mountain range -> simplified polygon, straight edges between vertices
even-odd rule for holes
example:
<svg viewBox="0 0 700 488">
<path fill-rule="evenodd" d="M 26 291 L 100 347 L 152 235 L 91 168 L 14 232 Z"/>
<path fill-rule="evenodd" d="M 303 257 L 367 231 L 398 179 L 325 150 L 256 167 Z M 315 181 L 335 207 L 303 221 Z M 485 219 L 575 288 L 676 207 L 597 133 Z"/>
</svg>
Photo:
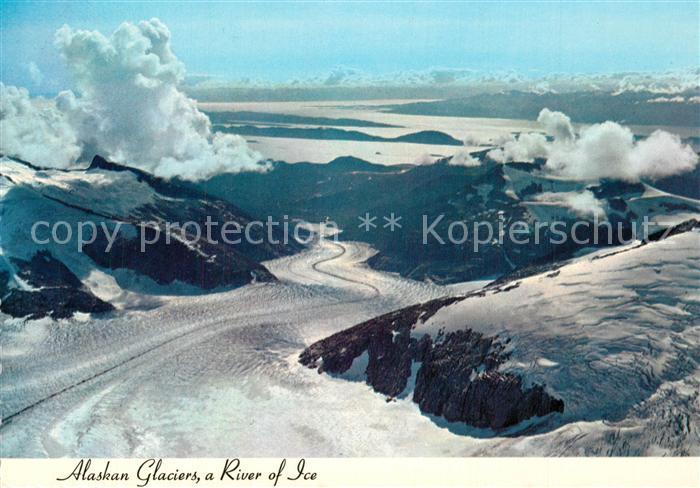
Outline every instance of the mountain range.
<svg viewBox="0 0 700 488">
<path fill-rule="evenodd" d="M 0 230 L 3 259 L 0 263 L 1 310 L 12 315 L 39 317 L 47 314 L 57 318 L 69 316 L 74 312 L 104 312 L 112 308 L 97 296 L 99 285 L 91 292 L 83 283 L 100 275 L 102 280 L 114 281 L 121 289 L 152 293 L 165 286 L 179 286 L 182 293 L 199 293 L 214 289 L 239 286 L 254 281 L 270 281 L 276 278 L 259 262 L 299 251 L 303 247 L 292 240 L 286 243 L 278 230 L 273 229 L 273 240 L 267 239 L 264 229 L 250 227 L 251 240 L 242 239 L 238 244 L 229 244 L 219 239 L 197 238 L 183 225 L 187 222 L 197 223 L 203 230 L 208 218 L 215 222 L 234 222 L 243 229 L 253 218 L 230 203 L 203 193 L 189 185 L 160 179 L 140 170 L 115 164 L 96 155 L 88 169 L 68 171 L 42 168 L 14 158 L 2 157 L 0 169 L 2 180 L 2 216 Z M 40 245 L 31 237 L 34 222 L 46 222 L 40 229 L 47 235 L 39 235 Z M 79 224 L 84 225 L 86 242 L 79 253 Z M 49 229 L 56 229 L 57 239 L 49 239 Z M 141 252 L 141 234 L 148 243 Z M 168 227 L 166 223 L 179 223 L 180 228 Z"/>
</svg>

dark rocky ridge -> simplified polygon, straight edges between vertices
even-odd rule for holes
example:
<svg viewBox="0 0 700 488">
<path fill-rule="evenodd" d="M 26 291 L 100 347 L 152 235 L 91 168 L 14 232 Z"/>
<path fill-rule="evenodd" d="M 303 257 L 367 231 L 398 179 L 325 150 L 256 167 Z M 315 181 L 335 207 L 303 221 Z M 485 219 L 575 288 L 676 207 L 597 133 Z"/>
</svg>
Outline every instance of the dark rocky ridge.
<svg viewBox="0 0 700 488">
<path fill-rule="evenodd" d="M 628 124 L 643 125 L 663 125 L 693 127 L 700 126 L 697 108 L 691 103 L 645 103 L 658 95 L 647 91 L 615 93 L 586 91 L 559 93 L 536 93 L 521 91 L 507 91 L 496 93 L 480 93 L 464 97 L 445 97 L 439 100 L 417 102 L 380 107 L 393 113 L 417 115 L 501 118 L 512 119 L 535 120 L 543 107 L 566 113 L 574 122 L 585 123 L 601 123 L 608 120 L 615 121 L 624 121 Z M 688 94 L 697 95 L 696 90 L 688 90 Z"/>
<path fill-rule="evenodd" d="M 643 245 L 665 239 L 672 236 L 691 231 L 700 228 L 700 221 L 696 219 L 689 219 L 678 224 L 658 231 L 648 236 L 642 243 Z"/>
<path fill-rule="evenodd" d="M 141 241 L 139 237 L 129 239 L 120 234 L 109 251 L 105 251 L 108 244 L 104 231 L 98 230 L 98 239 L 84 247 L 84 251 L 96 264 L 109 269 L 124 268 L 134 270 L 153 279 L 157 283 L 163 285 L 177 281 L 194 285 L 206 290 L 224 286 L 242 286 L 252 281 L 263 282 L 277 281 L 275 277 L 262 265 L 238 251 L 232 246 L 220 242 L 216 243 L 184 233 L 167 232 L 164 227 L 157 231 L 152 227 L 144 226 L 144 235 L 148 243 L 141 252 Z M 190 240 L 189 244 L 183 240 Z"/>
<path fill-rule="evenodd" d="M 417 377 L 413 398 L 418 404 L 422 412 L 442 416 L 450 422 L 462 421 L 476 427 L 498 429 L 509 427 L 535 416 L 543 416 L 553 412 L 564 412 L 564 402 L 549 395 L 541 384 L 525 389 L 519 376 L 498 372 L 497 367 L 509 356 L 505 351 L 505 344 L 499 341 L 498 337 L 487 337 L 468 329 L 447 334 L 442 341 L 431 345 L 428 337 L 427 345 Z M 473 373 L 482 370 L 480 374 Z"/>
<path fill-rule="evenodd" d="M 515 273 L 493 282 L 482 289 L 462 296 L 441 298 L 395 311 L 370 320 L 330 336 L 311 345 L 302 352 L 299 358 L 300 363 L 318 371 L 338 374 L 348 371 L 356 358 L 367 352 L 366 382 L 378 392 L 395 397 L 406 389 L 414 363 L 420 363 L 416 376 L 413 397 L 422 412 L 440 416 L 451 422 L 463 422 L 476 427 L 489 427 L 496 430 L 507 428 L 530 418 L 564 411 L 564 401 L 548 394 L 544 385 L 536 384 L 526 388 L 520 376 L 498 371 L 499 366 L 509 357 L 506 347 L 510 340 L 475 332 L 465 324 L 464 329 L 446 334 L 439 330 L 436 336 L 409 337 L 416 322 L 424 322 L 442 308 L 466 299 L 477 299 L 487 293 L 505 293 L 519 286 L 522 278 L 536 274 L 544 274 L 548 277 L 556 276 L 565 262 L 534 266 L 521 273 Z M 698 219 L 690 219 L 649 235 L 646 239 L 635 246 L 627 247 L 592 258 L 602 259 L 632 250 L 681 233 L 696 231 L 700 226 Z"/>
<path fill-rule="evenodd" d="M 426 130 L 395 137 L 382 137 L 354 130 L 348 130 L 331 127 L 304 128 L 280 126 L 230 125 L 213 125 L 215 131 L 238 134 L 243 136 L 276 137 L 319 140 L 344 140 L 366 142 L 407 143 L 463 146 L 462 142 L 443 132 L 431 130 Z"/>
<path fill-rule="evenodd" d="M 366 372 L 368 381 L 378 392 L 391 396 L 399 395 L 406 387 L 412 363 L 424 354 L 426 343 L 423 339 L 419 341 L 409 335 L 412 328 L 421 315 L 424 320 L 440 308 L 455 301 L 454 297 L 433 301 L 380 316 L 338 333 L 313 344 L 303 351 L 300 357 L 300 363 L 310 367 L 316 367 L 319 359 L 323 359 L 318 371 L 339 374 L 348 370 L 356 358 L 366 351 L 369 351 L 369 361 Z"/>
<path fill-rule="evenodd" d="M 375 122 L 367 120 L 347 118 L 336 118 L 305 116 L 279 113 L 260 112 L 248 111 L 212 111 L 206 113 L 212 124 L 234 124 L 244 122 L 287 125 L 299 124 L 337 127 L 341 126 L 354 127 L 401 127 L 396 125 Z"/>
<path fill-rule="evenodd" d="M 0 271 L 0 311 L 14 317 L 27 317 L 31 319 L 36 319 L 48 316 L 57 319 L 71 317 L 75 312 L 92 313 L 103 313 L 113 310 L 114 306 L 94 296 L 64 264 L 57 260 L 47 251 L 39 251 L 29 261 L 16 258 L 10 258 L 11 263 L 16 269 L 16 276 L 34 288 L 33 290 L 25 290 L 10 286 L 10 277 L 8 271 Z"/>
<path fill-rule="evenodd" d="M 236 222 L 242 229 L 253 220 L 265 221 L 266 213 L 258 214 L 257 218 L 250 215 L 232 203 L 200 189 L 193 183 L 175 178 L 168 180 L 160 178 L 139 169 L 107 161 L 97 154 L 93 159 L 88 171 L 95 170 L 118 172 L 129 172 L 135 175 L 138 181 L 144 182 L 155 191 L 158 203 L 135 208 L 130 216 L 120 218 L 133 224 L 156 221 L 175 222 L 196 222 L 201 228 L 205 227 L 207 215 L 217 226 L 214 231 L 220 230 L 220 226 L 225 222 Z M 230 245 L 222 244 L 256 261 L 268 260 L 295 253 L 304 248 L 292 238 L 285 241 L 284 236 L 279 227 L 273 227 L 271 231 L 272 240 L 267 238 L 267 231 L 255 225 L 250 230 L 251 242 L 242 238 L 240 243 Z"/>
<path fill-rule="evenodd" d="M 291 237 L 287 239 L 279 226 L 273 228 L 269 240 L 267 230 L 257 225 L 249 228 L 250 240 L 243 238 L 243 232 L 228 237 L 239 242 L 225 242 L 219 232 L 225 223 L 237 224 L 236 228 L 243 229 L 254 220 L 265 221 L 263 217 L 255 219 L 234 205 L 201 191 L 188 182 L 175 179 L 166 180 L 137 169 L 110 162 L 96 155 L 87 170 L 74 170 L 76 186 L 60 191 L 47 192 L 7 179 L 12 184 L 3 201 L 6 210 L 12 212 L 19 205 L 37 205 L 37 212 L 44 212 L 49 225 L 57 221 L 92 221 L 95 225 L 95 240 L 84 245 L 82 250 L 96 265 L 110 270 L 127 269 L 151 279 L 158 284 L 166 285 L 177 281 L 206 290 L 222 287 L 237 287 L 254 281 L 267 282 L 277 279 L 259 262 L 298 252 L 304 247 Z M 72 193 L 80 193 L 80 174 L 93 172 L 112 173 L 131 173 L 139 183 L 145 184 L 149 188 L 135 187 L 135 191 L 149 192 L 150 202 L 124 210 L 119 205 L 110 206 L 109 190 L 105 191 L 104 199 L 107 204 L 71 198 Z M 25 242 L 32 247 L 29 232 L 13 229 L 2 229 L 8 255 L 18 255 Z M 62 253 L 72 253 L 76 244 L 74 235 L 68 244 L 53 254 L 52 259 L 59 263 L 68 261 Z M 202 234 L 198 237 L 178 228 L 189 222 L 198 224 Z M 26 295 L 22 290 L 16 290 L 6 300 L 6 309 Z M 139 280 L 124 276 L 119 284 L 123 287 L 139 286 Z M 108 251 L 107 229 L 111 234 L 116 233 L 116 239 Z M 141 252 L 140 234 L 143 230 L 148 243 Z M 36 171 L 43 171 L 40 167 L 12 158 Z M 206 230 L 208 220 L 213 223 L 211 240 Z M 13 270 L 8 270 L 6 281 L 10 280 Z M 123 184 L 135 184 L 131 177 Z M 15 311 L 22 316 L 27 315 L 19 308 Z M 159 231 L 157 240 L 154 234 L 157 227 Z M 45 286 L 40 282 L 35 287 Z"/>
<path fill-rule="evenodd" d="M 534 416 L 543 416 L 553 412 L 563 412 L 564 402 L 548 394 L 541 384 L 526 389 L 518 376 L 496 370 L 507 359 L 506 344 L 497 336 L 485 336 L 468 328 L 432 338 L 427 334 L 418 339 L 410 334 L 417 321 L 425 321 L 440 309 L 467 297 L 451 297 L 435 300 L 377 317 L 315 343 L 302 352 L 299 359 L 302 364 L 319 371 L 339 374 L 348 371 L 356 358 L 367 352 L 366 381 L 378 392 L 393 397 L 402 393 L 407 387 L 414 363 L 420 363 L 416 378 L 413 399 L 424 413 L 441 416 L 451 422 L 462 422 L 481 428 L 504 429 Z"/>
<path fill-rule="evenodd" d="M 381 166 L 350 157 L 339 158 L 327 164 L 273 162 L 268 172 L 224 174 L 196 183 L 200 190 L 232 203 L 253 215 L 271 214 L 278 220 L 285 215 L 313 222 L 332 220 L 342 229 L 340 239 L 366 242 L 379 252 L 367 261 L 373 269 L 398 273 L 407 278 L 441 284 L 495 278 L 530 266 L 545 266 L 572 258 L 593 248 L 618 245 L 632 235 L 634 225 L 643 217 L 632 210 L 628 202 L 646 192 L 644 184 L 605 180 L 594 184 L 551 179 L 542 169 L 546 162 L 496 164 L 488 159 L 486 150 L 471 154 L 483 162 L 479 167 L 452 166 L 447 158 L 430 165 Z M 537 217 L 533 195 L 545 192 L 556 192 L 591 191 L 605 209 L 606 221 L 595 225 L 594 218 L 586 217 L 587 225 L 576 229 L 578 239 L 561 240 L 548 224 L 542 232 L 534 230 L 538 221 L 563 220 L 561 230 L 568 236 L 581 217 L 562 206 L 560 215 Z M 517 221 L 531 222 L 531 228 L 525 243 L 513 240 L 507 231 L 502 241 L 475 245 L 474 223 L 487 222 L 496 230 L 503 223 L 505 230 Z M 358 217 L 366 214 L 379 217 L 394 214 L 403 218 L 398 232 L 367 231 L 358 226 Z M 670 196 L 668 200 L 649 208 L 649 218 L 681 211 L 700 211 L 700 206 L 685 199 Z M 469 229 L 464 238 L 453 244 L 448 238 L 451 223 L 465 222 Z M 444 241 L 424 233 L 428 223 L 441 217 L 434 230 Z"/>
</svg>

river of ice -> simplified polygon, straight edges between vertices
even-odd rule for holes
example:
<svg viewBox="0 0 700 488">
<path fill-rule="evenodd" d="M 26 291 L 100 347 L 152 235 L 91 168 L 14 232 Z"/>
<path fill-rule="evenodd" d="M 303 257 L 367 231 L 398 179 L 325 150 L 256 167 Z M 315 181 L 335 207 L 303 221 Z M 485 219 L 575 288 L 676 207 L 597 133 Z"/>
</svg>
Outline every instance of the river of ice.
<svg viewBox="0 0 700 488">
<path fill-rule="evenodd" d="M 186 295 L 143 299 L 143 306 L 125 307 L 107 319 L 80 316 L 66 321 L 4 319 L 1 336 L 2 354 L 1 396 L 3 424 L 0 431 L 2 457 L 90 457 L 361 456 L 558 455 L 583 454 L 583 445 L 609 455 L 629 436 L 645 432 L 631 420 L 622 427 L 598 421 L 570 423 L 544 435 L 488 438 L 462 435 L 422 414 L 409 397 L 390 402 L 363 383 L 336 378 L 302 367 L 296 360 L 305 345 L 382 313 L 436 297 L 467 291 L 471 286 L 442 287 L 372 270 L 362 263 L 374 252 L 364 244 L 323 240 L 305 252 L 266 263 L 281 283 L 249 285 L 238 289 L 198 296 Z M 692 385 L 682 380 L 676 387 L 693 400 Z"/>
</svg>

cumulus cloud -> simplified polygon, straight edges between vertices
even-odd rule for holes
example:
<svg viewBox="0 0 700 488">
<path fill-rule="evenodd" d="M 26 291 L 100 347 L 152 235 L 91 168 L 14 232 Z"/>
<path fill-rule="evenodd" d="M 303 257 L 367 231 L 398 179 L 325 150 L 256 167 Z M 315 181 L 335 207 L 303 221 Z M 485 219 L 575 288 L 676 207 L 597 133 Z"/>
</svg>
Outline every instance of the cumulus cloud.
<svg viewBox="0 0 700 488">
<path fill-rule="evenodd" d="M 487 153 L 487 157 L 499 163 L 505 163 L 513 161 L 522 162 L 532 162 L 536 158 L 545 158 L 548 154 L 548 141 L 544 135 L 537 133 L 525 133 L 519 135 L 517 139 L 513 139 L 506 142 L 503 147 L 492 150 Z"/>
<path fill-rule="evenodd" d="M 633 169 L 633 173 L 642 177 L 648 177 L 654 179 L 691 171 L 698 165 L 698 156 L 689 145 L 683 145 L 679 136 L 660 130 L 656 130 L 648 137 L 635 144 L 629 156 L 629 163 Z"/>
<path fill-rule="evenodd" d="M 490 143 L 500 146 L 506 144 L 507 142 L 514 141 L 515 139 L 514 135 L 510 133 L 502 133 L 498 135 L 497 135 L 490 139 Z"/>
<path fill-rule="evenodd" d="M 39 164 L 62 168 L 70 166 L 81 154 L 81 146 L 78 141 L 75 132 L 62 113 L 56 110 L 50 102 L 42 99 L 32 100 L 26 89 L 3 85 L 0 81 L 0 152 Z"/>
<path fill-rule="evenodd" d="M 488 152 L 486 155 L 487 158 L 498 163 L 504 164 L 509 161 L 506 158 L 505 152 L 503 148 L 497 148 Z"/>
<path fill-rule="evenodd" d="M 503 132 L 490 136 L 484 134 L 474 133 L 467 133 L 463 139 L 463 144 L 466 146 L 473 146 L 494 145 L 501 146 L 507 143 L 507 142 L 515 140 L 512 134 Z"/>
<path fill-rule="evenodd" d="M 479 134 L 471 133 L 467 133 L 462 141 L 465 146 L 479 146 L 487 142 L 489 140 L 483 136 Z"/>
<path fill-rule="evenodd" d="M 551 145 L 547 168 L 561 175 L 578 179 L 589 180 L 604 178 L 620 179 L 630 181 L 637 181 L 642 178 L 656 179 L 693 170 L 698 163 L 698 157 L 689 145 L 683 145 L 679 136 L 660 130 L 655 131 L 646 139 L 636 142 L 630 129 L 613 122 L 592 125 L 583 130 L 578 139 L 571 143 L 565 144 L 555 142 Z"/>
<path fill-rule="evenodd" d="M 555 193 L 545 192 L 534 197 L 536 201 L 562 206 L 574 212 L 577 216 L 582 218 L 597 217 L 601 220 L 605 215 L 605 210 L 601 201 L 597 199 L 592 192 L 588 190 L 578 192 L 563 192 Z"/>
<path fill-rule="evenodd" d="M 447 164 L 454 166 L 473 167 L 479 166 L 481 163 L 477 158 L 473 157 L 470 153 L 465 150 L 459 150 L 451 157 Z"/>
<path fill-rule="evenodd" d="M 691 171 L 698 165 L 698 157 L 691 147 L 682 143 L 679 136 L 660 130 L 655 131 L 646 139 L 635 141 L 634 135 L 630 129 L 610 121 L 589 126 L 576 135 L 568 116 L 560 112 L 551 111 L 545 108 L 540 113 L 537 120 L 548 135 L 552 136 L 552 140 L 548 140 L 540 133 L 521 134 L 516 140 L 506 142 L 502 147 L 491 151 L 486 155 L 495 162 L 506 163 L 511 161 L 530 162 L 535 158 L 546 158 L 545 170 L 562 176 L 584 180 L 594 180 L 604 178 L 638 181 L 643 178 L 656 179 Z"/>
<path fill-rule="evenodd" d="M 570 118 L 562 112 L 552 111 L 547 108 L 543 108 L 538 115 L 537 121 L 549 135 L 560 141 L 572 140 L 574 137 L 574 130 L 572 126 Z"/>
<path fill-rule="evenodd" d="M 340 66 L 330 72 L 291 79 L 283 82 L 259 79 L 217 80 L 203 80 L 189 86 L 190 93 L 210 93 L 213 89 L 220 93 L 234 93 L 239 97 L 247 92 L 237 90 L 252 88 L 272 90 L 270 96 L 274 96 L 275 90 L 290 88 L 315 90 L 321 87 L 320 96 L 327 97 L 329 88 L 360 88 L 381 87 L 383 99 L 391 93 L 391 98 L 458 98 L 464 96 L 465 90 L 474 95 L 482 93 L 500 93 L 504 91 L 515 90 L 537 94 L 594 92 L 616 94 L 631 92 L 648 92 L 668 95 L 673 94 L 696 95 L 700 87 L 700 70 L 692 69 L 661 73 L 612 73 L 594 74 L 540 73 L 530 70 L 520 73 L 507 70 L 474 70 L 458 66 L 434 68 L 425 70 L 404 70 L 378 74 Z"/>
<path fill-rule="evenodd" d="M 169 29 L 156 18 L 136 24 L 124 23 L 108 38 L 96 31 L 74 30 L 66 25 L 57 31 L 55 42 L 75 80 L 76 92 L 68 91 L 60 93 L 53 106 L 43 109 L 42 118 L 50 118 L 65 129 L 66 141 L 76 141 L 85 159 L 97 152 L 110 159 L 141 168 L 163 177 L 179 176 L 190 179 L 202 179 L 217 173 L 265 169 L 260 155 L 250 149 L 241 137 L 229 134 L 213 134 L 208 117 L 198 110 L 195 102 L 178 89 L 185 77 L 185 68 L 171 50 Z M 66 164 L 66 154 L 74 154 L 74 147 L 62 152 L 62 158 L 37 158 L 41 150 L 21 144 L 15 133 L 8 132 L 9 138 L 3 137 L 3 150 L 39 164 L 66 165 L 79 160 L 77 155 Z M 3 111 L 3 122 L 12 127 L 20 124 L 13 113 Z M 41 142 L 48 136 L 24 134 L 24 142 Z M 44 131 L 46 126 L 38 125 L 36 131 Z"/>
<path fill-rule="evenodd" d="M 557 93 L 557 91 L 551 87 L 550 82 L 546 81 L 542 81 L 533 84 L 529 91 L 533 93 L 541 95 L 551 93 Z"/>
</svg>

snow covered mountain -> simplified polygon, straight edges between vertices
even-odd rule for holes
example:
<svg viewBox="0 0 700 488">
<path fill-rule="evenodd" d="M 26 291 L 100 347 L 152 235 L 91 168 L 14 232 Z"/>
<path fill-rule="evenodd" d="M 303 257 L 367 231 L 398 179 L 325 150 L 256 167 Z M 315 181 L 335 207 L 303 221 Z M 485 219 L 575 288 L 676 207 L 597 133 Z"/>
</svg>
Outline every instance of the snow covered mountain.
<svg viewBox="0 0 700 488">
<path fill-rule="evenodd" d="M 162 455 L 164 451 L 177 456 L 230 452 L 230 440 L 219 435 L 222 422 L 242 432 L 253 417 L 268 429 L 282 431 L 285 443 L 257 444 L 257 437 L 242 437 L 236 447 L 256 446 L 256 455 L 287 454 L 290 445 L 301 455 L 356 455 L 697 454 L 700 374 L 697 282 L 700 277 L 697 200 L 666 193 L 648 184 L 607 181 L 583 183 L 544 175 L 536 163 L 456 167 L 445 161 L 430 166 L 378 167 L 349 157 L 324 166 L 275 164 L 268 174 L 224 175 L 203 184 L 164 179 L 96 158 L 88 169 L 68 171 L 43 169 L 5 156 L 0 161 L 0 310 L 4 318 L 2 339 L 5 382 L 2 436 L 11 455 Z M 464 254 L 472 246 L 423 246 L 411 231 L 392 241 L 385 233 L 366 239 L 381 249 L 350 240 L 360 237 L 354 213 L 368 207 L 376 214 L 393 209 L 408 221 L 425 210 L 459 220 L 587 220 L 599 211 L 602 220 L 627 226 L 649 216 L 658 230 L 646 242 L 600 248 L 580 246 L 554 248 L 491 242 L 476 254 Z M 192 245 L 165 222 L 235 221 L 244 226 L 255 215 L 282 215 L 291 207 L 305 220 L 320 222 L 337 210 L 346 222 L 341 242 L 317 240 L 303 253 L 298 243 L 230 246 L 201 239 Z M 394 267 L 415 278 L 498 277 L 486 287 L 472 283 L 447 286 L 380 271 Z M 46 221 L 38 236 L 46 239 L 54 222 L 67 222 L 57 230 L 61 240 L 69 227 L 74 235 L 64 243 L 36 244 L 31 237 L 31 223 Z M 99 233 L 78 252 L 78 222 L 94 222 Z M 363 423 L 362 435 L 338 440 L 336 425 Z M 144 222 L 146 233 L 160 229 L 160 236 L 140 252 L 138 235 Z M 156 408 L 173 416 L 167 426 L 160 425 Z M 193 399 L 185 406 L 192 423 L 183 422 L 182 398 Z M 116 434 L 113 418 L 125 415 Z M 118 227 L 110 252 L 104 249 Z M 319 376 L 304 365 L 332 374 Z M 106 337 L 115 350 L 104 353 Z M 163 368 L 179 372 L 164 378 Z M 239 197 L 243 210 L 230 202 Z"/>
<path fill-rule="evenodd" d="M 430 165 L 381 166 L 350 157 L 339 158 L 327 164 L 291 163 L 275 162 L 266 173 L 223 174 L 198 184 L 204 191 L 235 204 L 252 214 L 270 214 L 278 218 L 287 215 L 313 222 L 331 219 L 343 229 L 342 240 L 366 242 L 379 251 L 368 263 L 375 269 L 397 273 L 412 279 L 446 283 L 490 279 L 536 263 L 570 258 L 591 248 L 608 245 L 608 231 L 602 226 L 598 245 L 593 243 L 593 227 L 580 227 L 577 232 L 584 244 L 579 244 L 570 239 L 560 244 L 554 243 L 545 226 L 537 243 L 532 235 L 529 243 L 514 242 L 507 233 L 504 239 L 483 243 L 474 251 L 473 222 L 484 222 L 496 230 L 502 223 L 506 230 L 515 221 L 528 223 L 562 221 L 568 234 L 576 221 L 593 222 L 594 218 L 614 225 L 610 243 L 617 246 L 621 240 L 616 230 L 619 224 L 624 239 L 629 238 L 633 225 L 640 229 L 645 217 L 653 222 L 662 218 L 661 226 L 682 221 L 690 214 L 700 211 L 700 201 L 664 192 L 644 182 L 628 183 L 615 180 L 587 181 L 559 178 L 543 170 L 544 162 L 499 164 L 486 158 L 486 151 L 471 154 L 481 162 L 476 166 L 459 166 L 446 159 Z M 445 241 L 452 222 L 466 222 L 470 231 L 463 242 L 444 244 L 431 236 L 424 242 L 424 216 L 429 224 L 441 218 L 433 230 Z M 368 232 L 358 226 L 358 218 L 367 213 L 383 223 L 381 216 L 400 215 L 402 228 L 392 233 L 381 228 Z"/>
<path fill-rule="evenodd" d="M 90 167 L 83 170 L 68 171 L 43 169 L 8 156 L 0 159 L 0 199 L 2 203 L 0 218 L 1 253 L 0 274 L 1 310 L 11 315 L 39 317 L 48 314 L 56 318 L 70 316 L 74 312 L 104 312 L 112 309 L 108 302 L 119 299 L 127 291 L 150 294 L 169 293 L 198 293 L 220 287 L 238 286 L 254 281 L 270 281 L 276 279 L 259 261 L 290 254 L 302 248 L 295 242 L 285 244 L 275 229 L 277 245 L 266 239 L 261 228 L 251 227 L 251 238 L 261 244 L 252 244 L 243 238 L 239 244 L 228 244 L 220 239 L 196 238 L 187 229 L 168 227 L 166 223 L 196 222 L 202 230 L 208 218 L 215 222 L 235 222 L 243 229 L 253 218 L 231 204 L 205 194 L 183 183 L 165 181 L 138 170 L 110 163 L 96 155 Z M 148 243 L 141 252 L 140 232 L 146 237 Z"/>
<path fill-rule="evenodd" d="M 528 277 L 502 281 L 463 296 L 442 298 L 380 316 L 310 345 L 300 356 L 300 363 L 334 375 L 365 382 L 389 398 L 411 396 L 423 413 L 457 430 L 460 424 L 481 428 L 479 436 L 539 434 L 526 442 L 537 452 L 568 454 L 679 455 L 700 454 L 700 298 L 697 287 L 700 278 L 700 221 L 691 220 L 647 241 L 612 250 L 602 250 Z M 518 452 L 517 441 L 500 454 Z"/>
</svg>

